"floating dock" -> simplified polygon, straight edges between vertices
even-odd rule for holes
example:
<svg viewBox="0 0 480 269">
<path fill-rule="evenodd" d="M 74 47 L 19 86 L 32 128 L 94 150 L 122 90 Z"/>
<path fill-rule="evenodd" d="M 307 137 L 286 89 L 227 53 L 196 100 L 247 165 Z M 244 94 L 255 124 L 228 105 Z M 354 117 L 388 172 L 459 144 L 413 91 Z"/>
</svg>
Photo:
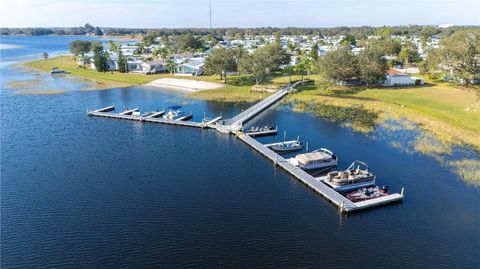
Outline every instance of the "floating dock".
<svg viewBox="0 0 480 269">
<path fill-rule="evenodd" d="M 165 112 L 161 111 L 155 114 L 144 117 L 136 115 L 130 115 L 134 112 L 138 111 L 138 108 L 133 109 L 119 113 L 105 112 L 106 111 L 110 111 L 114 110 L 114 106 L 107 107 L 96 110 L 87 112 L 89 116 L 103 117 L 107 118 L 129 120 L 143 122 L 159 123 L 166 124 L 181 126 L 190 127 L 204 128 L 210 126 L 205 126 L 201 123 L 193 122 L 187 120 L 193 117 L 192 113 L 182 118 L 174 120 L 159 118 Z"/>
<path fill-rule="evenodd" d="M 341 212 L 352 212 L 387 204 L 402 201 L 404 197 L 403 192 L 391 194 L 387 196 L 381 197 L 359 202 L 353 202 L 328 186 L 320 179 L 312 176 L 298 167 L 292 165 L 283 157 L 270 149 L 269 147 L 283 143 L 293 143 L 298 141 L 296 140 L 266 144 L 262 144 L 253 138 L 253 136 L 260 135 L 267 132 L 250 133 L 246 134 L 241 132 L 243 124 L 271 106 L 288 94 L 291 89 L 306 81 L 301 81 L 291 85 L 287 85 L 277 92 L 247 109 L 231 119 L 224 122 L 224 125 L 217 122 L 223 117 L 218 117 L 207 122 L 200 123 L 188 121 L 192 116 L 191 114 L 177 120 L 173 120 L 158 118 L 166 112 L 161 111 L 145 117 L 138 115 L 133 115 L 133 112 L 138 112 L 138 108 L 132 109 L 119 113 L 112 113 L 114 106 L 109 106 L 92 111 L 88 111 L 88 115 L 92 116 L 157 123 L 200 128 L 213 128 L 222 133 L 235 135 L 244 142 L 251 147 L 295 177 L 310 188 L 324 197 L 339 208 Z M 273 132 L 278 130 L 268 130 Z"/>
<path fill-rule="evenodd" d="M 382 197 L 354 203 L 319 180 L 301 169 L 292 165 L 284 158 L 251 137 L 241 133 L 238 137 L 247 144 L 280 167 L 289 173 L 334 204 L 339 207 L 342 212 L 351 212 L 394 202 L 401 201 L 403 198 L 403 194 L 399 194 L 397 193 Z"/>
</svg>

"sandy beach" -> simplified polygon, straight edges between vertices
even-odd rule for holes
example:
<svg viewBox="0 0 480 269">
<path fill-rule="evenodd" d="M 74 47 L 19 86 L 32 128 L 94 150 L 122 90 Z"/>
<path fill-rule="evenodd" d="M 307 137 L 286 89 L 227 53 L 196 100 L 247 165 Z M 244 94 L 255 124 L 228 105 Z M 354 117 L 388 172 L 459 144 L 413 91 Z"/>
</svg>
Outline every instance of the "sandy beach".
<svg viewBox="0 0 480 269">
<path fill-rule="evenodd" d="M 146 85 L 150 86 L 161 87 L 187 91 L 194 92 L 206 90 L 219 89 L 225 85 L 210 82 L 193 80 L 187 79 L 163 78 L 162 79 L 158 79 L 148 83 Z"/>
</svg>

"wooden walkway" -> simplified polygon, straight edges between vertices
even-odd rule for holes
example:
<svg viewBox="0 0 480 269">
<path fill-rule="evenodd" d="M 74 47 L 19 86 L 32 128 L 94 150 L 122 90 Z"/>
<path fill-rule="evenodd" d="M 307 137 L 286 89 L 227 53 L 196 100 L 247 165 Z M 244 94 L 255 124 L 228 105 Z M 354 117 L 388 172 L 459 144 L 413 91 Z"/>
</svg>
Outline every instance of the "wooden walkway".
<svg viewBox="0 0 480 269">
<path fill-rule="evenodd" d="M 240 113 L 231 119 L 227 121 L 226 125 L 229 125 L 231 131 L 237 131 L 241 129 L 243 124 L 278 101 L 288 94 L 291 85 L 286 85 L 282 89 L 263 100 L 257 103 L 256 104 Z"/>
</svg>

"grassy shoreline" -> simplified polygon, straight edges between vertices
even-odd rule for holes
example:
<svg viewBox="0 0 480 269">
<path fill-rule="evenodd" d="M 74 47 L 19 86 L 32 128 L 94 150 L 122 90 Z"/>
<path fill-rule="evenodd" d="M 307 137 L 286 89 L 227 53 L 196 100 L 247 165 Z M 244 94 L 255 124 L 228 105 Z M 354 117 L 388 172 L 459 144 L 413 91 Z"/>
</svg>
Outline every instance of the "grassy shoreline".
<svg viewBox="0 0 480 269">
<path fill-rule="evenodd" d="M 480 100 L 478 88 L 465 89 L 459 86 L 441 82 L 428 81 L 427 85 L 420 87 L 377 88 L 333 86 L 323 83 L 319 76 L 310 76 L 315 82 L 307 85 L 299 86 L 297 92 L 288 96 L 287 100 L 307 103 L 319 106 L 325 105 L 340 107 L 361 107 L 367 111 L 378 114 L 377 123 L 389 118 L 405 118 L 420 125 L 424 129 L 433 133 L 443 141 L 454 144 L 468 144 L 480 151 Z M 159 78 L 174 78 L 172 74 L 156 74 L 152 75 L 132 74 L 123 74 L 116 72 L 110 72 L 100 73 L 89 69 L 79 68 L 71 56 L 61 56 L 43 60 L 37 60 L 24 63 L 24 66 L 48 72 L 53 66 L 68 71 L 71 75 L 90 80 L 96 81 L 98 88 L 105 89 L 116 87 L 125 87 L 144 84 Z M 223 88 L 219 89 L 190 93 L 189 97 L 199 99 L 226 102 L 251 102 L 260 100 L 266 97 L 268 93 L 250 93 L 252 82 L 247 76 L 231 76 Z M 201 76 L 199 77 L 182 77 L 182 79 L 191 79 L 219 83 L 223 83 L 218 76 Z M 269 79 L 269 83 L 281 85 L 288 82 L 290 78 L 277 75 Z M 292 80 L 298 80 L 299 76 L 292 76 Z"/>
</svg>

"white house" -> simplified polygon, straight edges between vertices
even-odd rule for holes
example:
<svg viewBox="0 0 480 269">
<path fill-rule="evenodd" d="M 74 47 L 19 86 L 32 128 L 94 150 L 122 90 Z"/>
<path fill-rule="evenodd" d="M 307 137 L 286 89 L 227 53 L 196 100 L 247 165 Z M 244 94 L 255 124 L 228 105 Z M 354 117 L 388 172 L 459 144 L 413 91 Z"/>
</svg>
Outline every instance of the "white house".
<svg viewBox="0 0 480 269">
<path fill-rule="evenodd" d="M 387 77 L 383 84 L 385 86 L 400 86 L 419 85 L 423 85 L 425 81 L 421 78 L 416 77 L 412 77 L 407 74 L 398 71 L 394 69 L 389 69 L 387 72 Z"/>
</svg>

